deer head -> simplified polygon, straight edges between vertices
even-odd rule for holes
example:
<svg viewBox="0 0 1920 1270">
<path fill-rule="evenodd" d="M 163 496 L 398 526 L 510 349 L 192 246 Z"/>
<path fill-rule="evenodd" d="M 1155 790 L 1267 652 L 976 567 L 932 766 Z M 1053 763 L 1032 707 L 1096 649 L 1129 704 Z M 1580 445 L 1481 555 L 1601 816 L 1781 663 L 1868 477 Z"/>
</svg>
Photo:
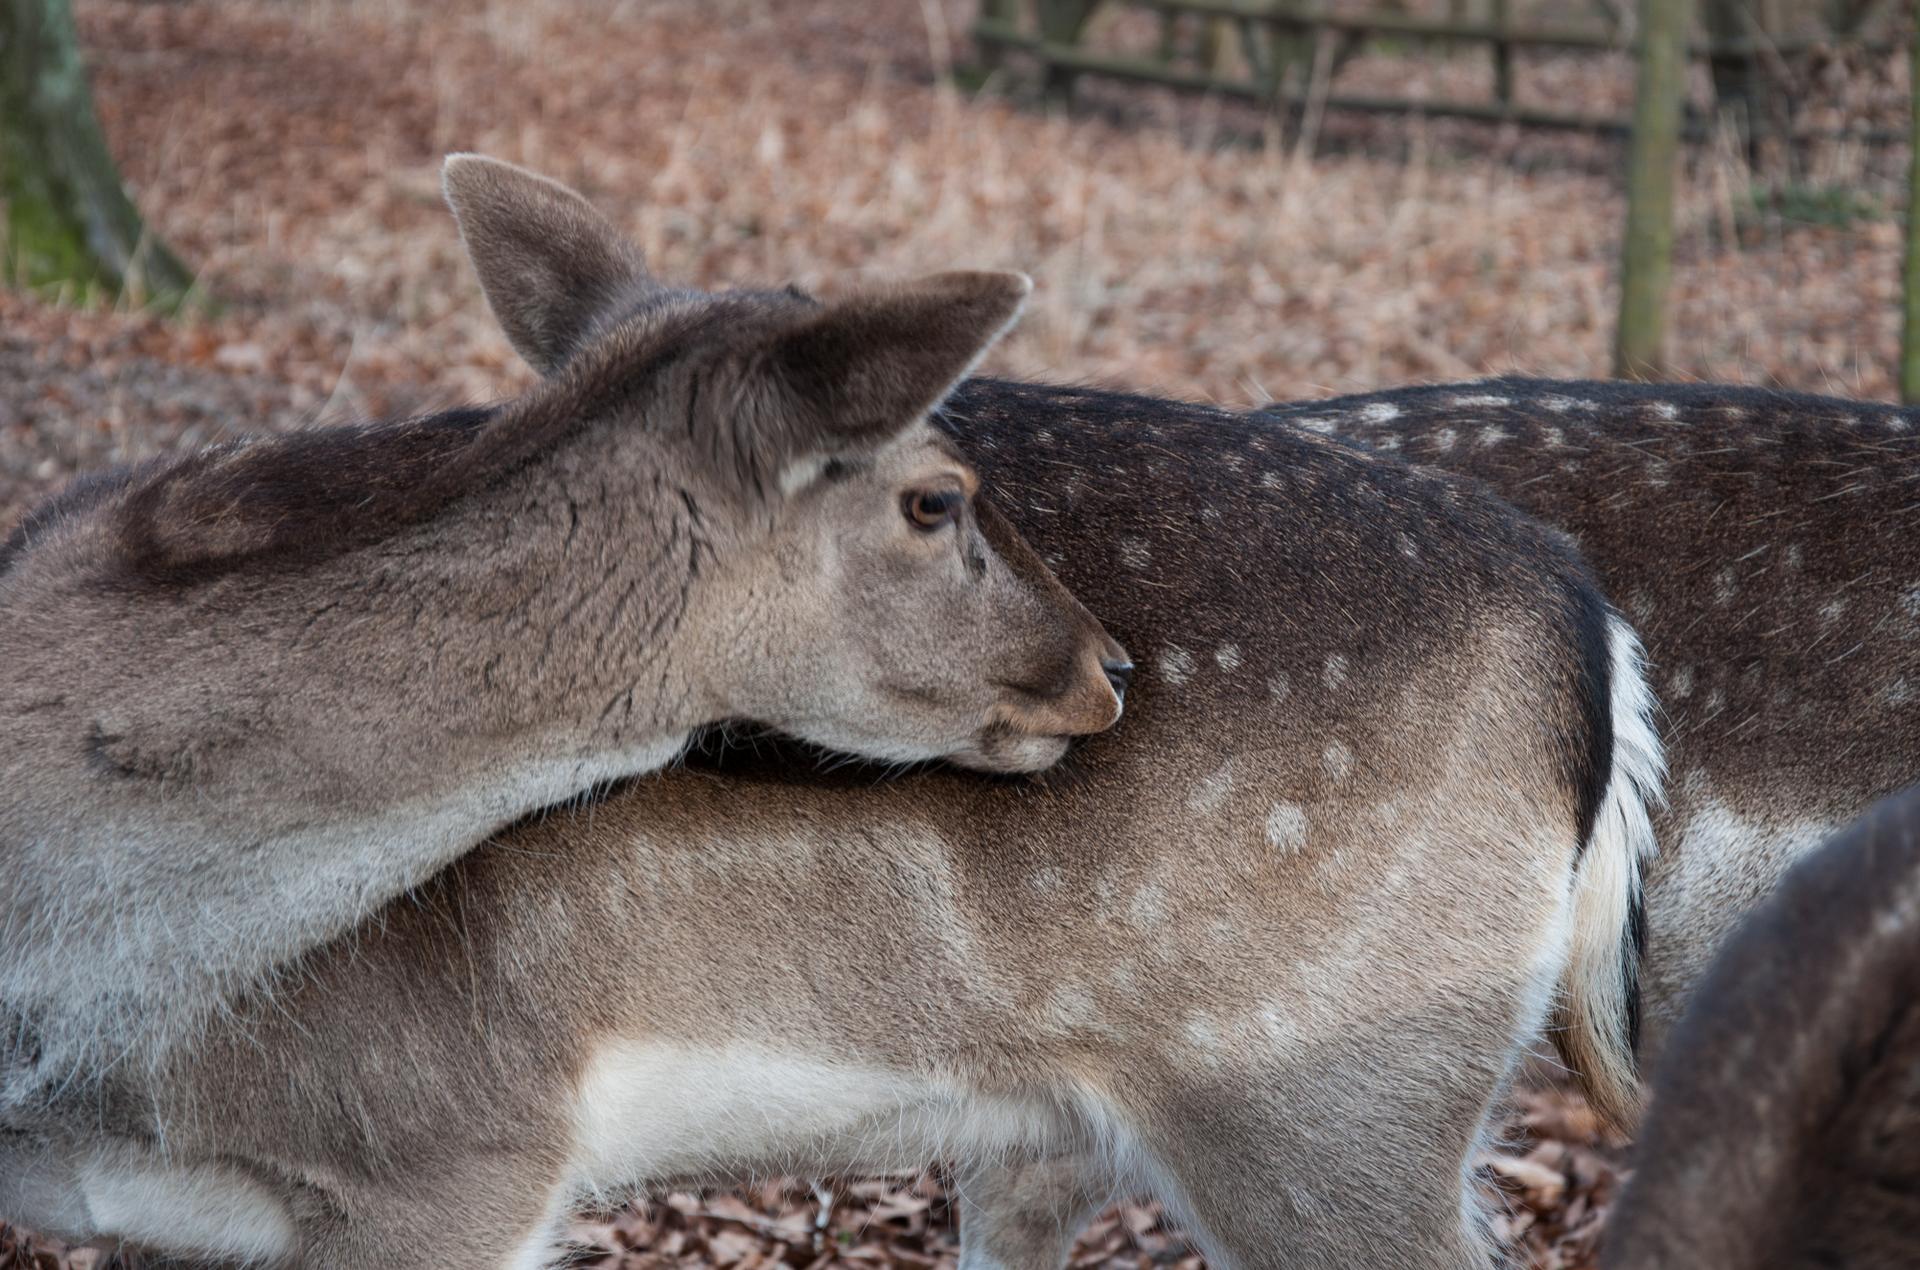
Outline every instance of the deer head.
<svg viewBox="0 0 1920 1270">
<path fill-rule="evenodd" d="M 1126 655 L 979 496 L 979 479 L 927 417 L 1017 316 L 1031 284 L 1017 273 L 951 272 L 821 303 L 795 290 L 703 293 L 665 287 L 648 275 L 635 248 L 577 193 L 523 169 L 475 155 L 455 155 L 446 162 L 444 187 L 489 304 L 518 352 L 576 401 L 583 382 L 615 430 L 638 430 L 663 449 L 717 546 L 699 583 L 694 690 L 726 715 L 751 719 L 832 748 L 892 762 L 937 758 L 994 770 L 1036 770 L 1057 760 L 1069 739 L 1115 723 L 1129 670 Z"/>
</svg>

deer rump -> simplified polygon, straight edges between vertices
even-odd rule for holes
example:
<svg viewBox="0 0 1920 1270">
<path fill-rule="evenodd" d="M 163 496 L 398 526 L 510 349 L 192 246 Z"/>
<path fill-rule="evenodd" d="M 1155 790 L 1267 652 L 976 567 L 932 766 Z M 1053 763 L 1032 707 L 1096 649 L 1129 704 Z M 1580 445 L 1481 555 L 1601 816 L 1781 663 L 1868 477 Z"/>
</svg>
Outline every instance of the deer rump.
<svg viewBox="0 0 1920 1270">
<path fill-rule="evenodd" d="M 1610 1223 L 1603 1262 L 1608 1270 L 1718 1270 L 1844 1266 L 1860 1270 L 1888 1270 L 1920 1264 L 1920 785 L 1889 799 L 1789 870 L 1772 896 L 1743 922 L 1715 960 L 1663 1056 L 1632 1181 Z"/>
<path fill-rule="evenodd" d="M 1550 1025 L 1603 1110 L 1629 1119 L 1639 871 L 1658 761 L 1634 639 L 1559 540 L 1476 490 L 1309 432 L 1153 399 L 972 380 L 950 398 L 943 421 L 984 473 L 990 497 L 1141 662 L 1124 727 L 1085 743 L 1048 779 L 996 782 L 935 769 L 887 784 L 740 758 L 645 778 L 587 809 L 549 813 L 483 846 L 344 940 L 317 951 L 152 1077 L 128 1078 L 123 1133 L 51 1133 L 34 1149 L 70 1197 L 157 1194 L 162 1170 L 186 1209 L 245 1212 L 247 1235 L 217 1249 L 271 1263 L 382 1265 L 400 1238 L 466 1264 L 540 1265 L 569 1206 L 678 1178 L 896 1167 L 944 1156 L 960 1168 L 968 1246 L 1011 1266 L 1053 1264 L 1081 1219 L 1116 1186 L 1158 1192 L 1221 1264 L 1487 1266 L 1491 1255 L 1464 1172 L 1520 1051 Z M 165 1232 L 150 1212 L 117 1233 Z"/>
<path fill-rule="evenodd" d="M 1877 403 L 1722 384 L 1640 384 L 1502 378 L 1472 383 L 1413 387 L 1268 407 L 1270 414 L 1468 478 L 1574 538 L 1607 593 L 1632 619 L 1654 666 L 1673 783 L 1671 801 L 1653 817 L 1660 852 L 1648 874 L 1649 952 L 1643 971 L 1648 1025 L 1641 1057 L 1653 1061 L 1722 942 L 1795 862 L 1920 774 L 1920 477 L 1920 411 Z"/>
</svg>

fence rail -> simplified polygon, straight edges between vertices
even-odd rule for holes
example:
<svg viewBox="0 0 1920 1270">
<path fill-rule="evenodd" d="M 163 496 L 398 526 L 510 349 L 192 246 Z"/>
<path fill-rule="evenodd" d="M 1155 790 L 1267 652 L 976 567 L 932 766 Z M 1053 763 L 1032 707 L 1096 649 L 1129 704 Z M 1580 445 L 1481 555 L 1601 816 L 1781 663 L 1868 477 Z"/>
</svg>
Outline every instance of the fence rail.
<svg viewBox="0 0 1920 1270">
<path fill-rule="evenodd" d="M 971 33 L 990 65 L 1009 50 L 1026 54 L 1041 63 L 1049 90 L 1069 95 L 1076 78 L 1090 76 L 1137 82 L 1294 108 L 1306 106 L 1310 95 L 1306 74 L 1287 70 L 1307 67 L 1326 41 L 1343 42 L 1349 49 L 1371 39 L 1486 45 L 1491 48 L 1494 72 L 1491 98 L 1475 101 L 1330 93 L 1311 96 L 1315 107 L 1371 113 L 1418 114 L 1624 136 L 1632 126 L 1627 118 L 1557 110 L 1516 101 L 1512 61 L 1517 50 L 1553 50 L 1599 53 L 1635 51 L 1636 45 L 1613 30 L 1521 25 L 1505 19 L 1510 0 L 1494 0 L 1492 18 L 1482 20 L 1433 18 L 1397 13 L 1338 14 L 1283 0 L 1112 0 L 1129 7 L 1158 11 L 1166 22 L 1185 14 L 1229 25 L 1237 32 L 1247 73 L 1232 77 L 1207 64 L 1182 65 L 1170 38 L 1163 38 L 1158 56 L 1117 54 L 1086 48 L 1078 41 L 1098 4 L 1087 0 L 1038 0 L 1024 7 L 1015 0 L 988 0 Z M 1722 66 L 1777 62 L 1825 45 L 1819 39 L 1717 38 L 1689 40 L 1686 57 Z M 1904 130 L 1853 131 L 1845 133 L 1795 133 L 1802 141 L 1844 136 L 1872 144 L 1899 144 L 1907 139 Z M 1683 125 L 1684 134 L 1697 138 L 1708 133 L 1708 121 L 1690 117 Z M 1894 46 L 1855 35 L 1844 37 L 1854 46 L 1881 51 Z M 1749 126 L 1764 130 L 1769 120 L 1759 111 L 1749 112 Z"/>
</svg>

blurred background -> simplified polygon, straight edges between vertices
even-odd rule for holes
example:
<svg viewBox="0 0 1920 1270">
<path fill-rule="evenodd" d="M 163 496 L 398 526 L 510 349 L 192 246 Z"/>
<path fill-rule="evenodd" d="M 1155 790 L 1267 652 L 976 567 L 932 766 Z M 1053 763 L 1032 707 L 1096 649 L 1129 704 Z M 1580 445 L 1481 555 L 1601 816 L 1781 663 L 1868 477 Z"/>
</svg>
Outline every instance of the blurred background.
<svg viewBox="0 0 1920 1270">
<path fill-rule="evenodd" d="M 704 287 L 796 281 L 809 288 L 963 266 L 1023 268 L 1038 282 L 1030 312 L 987 371 L 1103 383 L 1235 406 L 1503 372 L 1590 378 L 1625 371 L 1886 399 L 1900 395 L 1913 17 L 1907 0 L 1107 0 L 225 0 L 0 0 L 0 530 L 75 471 L 225 436 L 489 399 L 529 379 L 486 312 L 437 191 L 441 155 L 474 149 L 529 165 L 581 189 L 641 243 L 661 276 Z M 937 1176 L 891 1183 L 773 1182 L 746 1196 L 687 1196 L 581 1227 L 599 1265 L 932 1265 L 952 1262 L 952 1227 Z M 1588 1266 L 1619 1161 L 1581 1106 L 1550 1091 L 1525 1094 L 1484 1176 L 1504 1198 L 1503 1233 L 1534 1267 Z M 1144 1266 L 1185 1256 L 1151 1207 L 1124 1207 L 1095 1224 L 1075 1264 Z M 108 1259 L 0 1227 L 0 1267 L 102 1266 Z"/>
</svg>

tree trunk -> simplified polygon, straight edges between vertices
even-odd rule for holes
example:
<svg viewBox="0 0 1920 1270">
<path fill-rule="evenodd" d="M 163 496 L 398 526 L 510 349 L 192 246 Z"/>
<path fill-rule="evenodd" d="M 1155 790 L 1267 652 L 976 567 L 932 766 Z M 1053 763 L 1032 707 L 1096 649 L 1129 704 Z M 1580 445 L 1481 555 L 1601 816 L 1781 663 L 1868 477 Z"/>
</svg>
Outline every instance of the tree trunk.
<svg viewBox="0 0 1920 1270">
<path fill-rule="evenodd" d="M 0 204 L 4 204 L 4 241 L 0 243 L 0 277 L 31 288 L 71 288 L 84 297 L 125 295 L 137 303 L 177 304 L 191 288 L 193 277 L 147 229 L 123 189 L 95 115 L 68 0 L 0 0 Z"/>
<path fill-rule="evenodd" d="M 1641 0 L 1636 94 L 1628 161 L 1628 212 L 1623 254 L 1621 303 L 1615 350 L 1615 375 L 1636 378 L 1658 374 L 1663 364 L 1665 305 L 1671 265 L 1674 185 L 1687 59 L 1689 0 Z"/>
<path fill-rule="evenodd" d="M 1920 403 L 1920 26 L 1911 34 L 1910 71 L 1910 142 L 1909 197 L 1906 222 L 1906 252 L 1904 274 L 1904 320 L 1901 355 L 1901 390 L 1903 400 L 1909 404 Z"/>
</svg>

